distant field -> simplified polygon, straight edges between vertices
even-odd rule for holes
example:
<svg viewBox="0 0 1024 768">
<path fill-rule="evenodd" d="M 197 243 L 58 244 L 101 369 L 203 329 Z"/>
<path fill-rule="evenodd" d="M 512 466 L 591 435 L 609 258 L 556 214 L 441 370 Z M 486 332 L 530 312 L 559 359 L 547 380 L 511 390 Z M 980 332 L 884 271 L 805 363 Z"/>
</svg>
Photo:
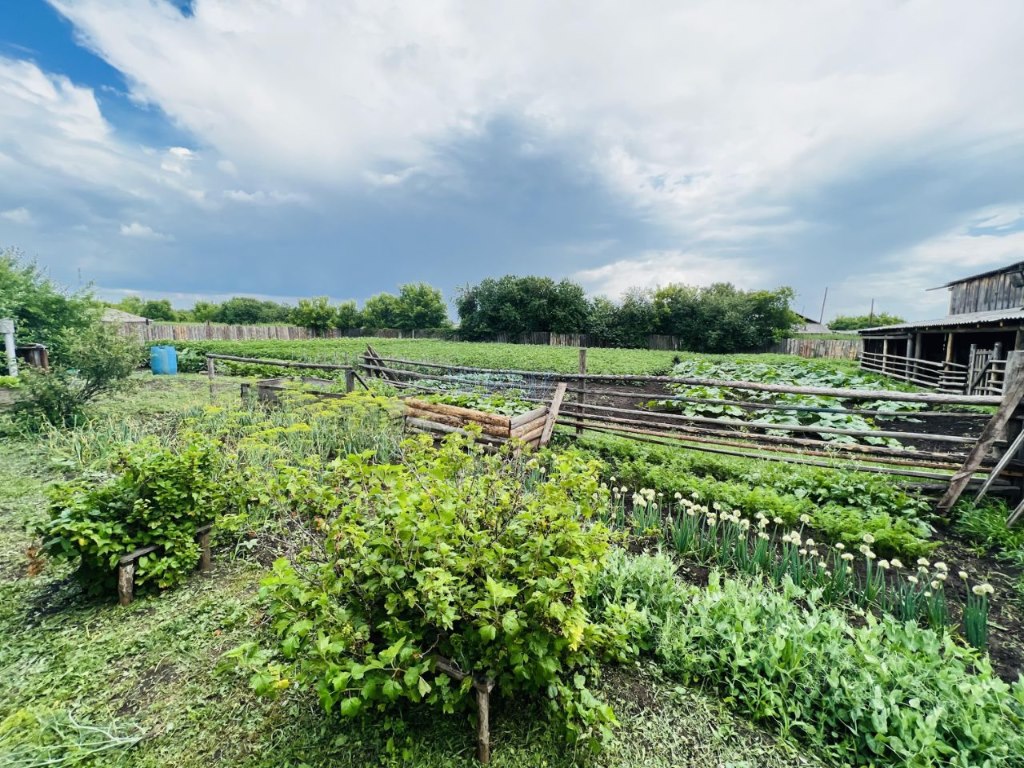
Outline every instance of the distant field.
<svg viewBox="0 0 1024 768">
<path fill-rule="evenodd" d="M 444 341 L 425 339 L 346 338 L 290 341 L 171 341 L 181 354 L 180 370 L 196 372 L 204 369 L 203 357 L 207 353 L 332 363 L 352 362 L 371 344 L 383 356 L 485 368 L 514 369 L 569 373 L 578 371 L 578 349 L 570 347 Z M 667 351 L 632 349 L 590 348 L 588 352 L 588 372 L 599 374 L 666 374 L 677 360 L 696 357 L 728 357 L 731 361 L 754 360 L 763 363 L 793 361 L 794 357 L 783 355 L 751 355 L 707 356 Z M 818 361 L 839 368 L 848 368 L 851 364 L 838 361 Z"/>
</svg>

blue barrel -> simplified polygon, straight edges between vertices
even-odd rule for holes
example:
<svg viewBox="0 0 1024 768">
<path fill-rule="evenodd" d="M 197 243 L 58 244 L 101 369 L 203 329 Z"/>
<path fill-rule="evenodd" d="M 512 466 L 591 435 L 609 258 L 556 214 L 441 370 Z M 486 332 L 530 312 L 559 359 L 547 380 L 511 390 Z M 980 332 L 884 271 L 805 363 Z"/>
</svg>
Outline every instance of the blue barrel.
<svg viewBox="0 0 1024 768">
<path fill-rule="evenodd" d="M 172 346 L 158 345 L 151 347 L 150 361 L 153 375 L 173 375 L 177 373 L 177 358 L 176 349 Z"/>
</svg>

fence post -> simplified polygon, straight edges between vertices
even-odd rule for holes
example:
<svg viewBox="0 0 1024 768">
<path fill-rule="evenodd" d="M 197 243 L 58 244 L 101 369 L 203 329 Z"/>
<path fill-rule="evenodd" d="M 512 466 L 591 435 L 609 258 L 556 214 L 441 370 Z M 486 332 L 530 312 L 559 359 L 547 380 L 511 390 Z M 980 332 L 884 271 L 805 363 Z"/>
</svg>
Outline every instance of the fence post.
<svg viewBox="0 0 1024 768">
<path fill-rule="evenodd" d="M 214 388 L 215 366 L 214 358 L 208 356 L 206 360 L 207 366 L 207 370 L 209 381 L 209 390 L 211 402 L 214 400 Z"/>
<path fill-rule="evenodd" d="M 355 383 L 355 378 L 354 371 L 351 367 L 345 370 L 345 388 L 347 393 L 350 393 L 354 391 Z"/>
<path fill-rule="evenodd" d="M 579 350 L 579 363 L 578 370 L 580 374 L 585 376 L 587 372 L 587 348 L 582 346 Z M 580 391 L 578 395 L 578 402 L 583 406 L 586 401 L 586 379 L 581 379 L 580 384 Z M 576 434 L 579 435 L 583 432 L 583 426 L 576 426 Z M 579 420 L 582 422 L 584 418 L 583 408 L 581 407 Z"/>
</svg>

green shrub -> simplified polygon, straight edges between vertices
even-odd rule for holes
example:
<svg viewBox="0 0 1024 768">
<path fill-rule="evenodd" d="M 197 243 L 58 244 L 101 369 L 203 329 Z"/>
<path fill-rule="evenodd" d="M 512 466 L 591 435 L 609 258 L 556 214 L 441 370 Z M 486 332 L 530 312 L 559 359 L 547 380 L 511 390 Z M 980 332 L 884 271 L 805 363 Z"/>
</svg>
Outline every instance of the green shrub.
<svg viewBox="0 0 1024 768">
<path fill-rule="evenodd" d="M 28 366 L 22 371 L 24 397 L 19 400 L 14 409 L 15 420 L 27 427 L 37 428 L 44 423 L 65 427 L 81 421 L 87 405 L 100 395 L 127 388 L 131 374 L 138 366 L 142 357 L 142 347 L 136 342 L 100 325 L 95 325 L 83 330 L 68 333 L 64 338 L 66 353 L 45 371 Z"/>
<path fill-rule="evenodd" d="M 216 520 L 224 510 L 231 483 L 219 459 L 219 444 L 197 437 L 178 449 L 162 448 L 153 437 L 123 449 L 114 463 L 115 476 L 104 481 L 82 479 L 56 485 L 51 490 L 50 516 L 38 529 L 45 553 L 57 559 L 80 560 L 79 577 L 88 591 L 109 591 L 115 585 L 117 560 L 127 552 L 154 544 L 159 550 L 138 560 L 135 581 L 140 585 L 151 583 L 162 588 L 181 582 L 198 563 L 199 549 L 194 537 L 197 527 Z"/>
<path fill-rule="evenodd" d="M 278 561 L 262 589 L 277 637 L 276 660 L 250 645 L 235 654 L 258 669 L 252 681 L 259 692 L 270 692 L 292 680 L 315 689 L 326 712 L 348 716 L 367 711 L 389 711 L 404 702 L 425 703 L 450 712 L 471 707 L 473 679 L 494 681 L 496 694 L 508 700 L 520 695 L 541 696 L 573 735 L 603 733 L 615 721 L 611 710 L 590 693 L 587 683 L 601 657 L 615 655 L 627 644 L 627 610 L 617 622 L 596 622 L 587 611 L 586 599 L 607 558 L 610 532 L 592 519 L 606 493 L 598 485 L 596 466 L 571 453 L 553 456 L 549 473 L 533 459 L 486 455 L 457 436 L 449 437 L 438 451 L 427 437 L 404 443 L 404 463 L 372 465 L 364 454 L 337 461 L 330 481 L 337 499 L 318 508 L 328 513 L 322 552 L 313 562 Z M 468 675 L 458 682 L 442 670 L 447 663 Z"/>
<path fill-rule="evenodd" d="M 20 387 L 21 383 L 18 377 L 12 376 L 6 376 L 0 375 L 0 389 L 16 389 Z"/>
<path fill-rule="evenodd" d="M 783 592 L 765 591 L 759 583 L 723 582 L 713 573 L 708 590 L 692 590 L 685 610 L 667 619 L 657 651 L 667 671 L 682 682 L 713 686 L 729 704 L 756 720 L 776 723 L 783 731 L 816 746 L 843 765 L 960 766 L 1024 765 L 1024 681 L 1009 686 L 994 674 L 986 658 L 946 637 L 910 624 L 866 616 L 864 626 L 853 627 L 839 610 L 817 608 L 817 592 L 805 593 L 789 584 Z"/>
</svg>

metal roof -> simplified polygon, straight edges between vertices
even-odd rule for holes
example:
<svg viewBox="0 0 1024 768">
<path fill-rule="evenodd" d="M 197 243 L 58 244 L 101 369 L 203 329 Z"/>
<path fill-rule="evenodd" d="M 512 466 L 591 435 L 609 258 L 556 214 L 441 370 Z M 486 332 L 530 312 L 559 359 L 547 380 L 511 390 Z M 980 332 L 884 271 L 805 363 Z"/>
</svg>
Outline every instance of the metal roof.
<svg viewBox="0 0 1024 768">
<path fill-rule="evenodd" d="M 997 268 L 951 281 L 943 285 L 928 289 L 926 290 L 937 290 L 951 287 L 957 284 L 997 274 L 1014 271 L 1021 271 L 1024 267 L 1024 261 L 1020 261 L 1006 266 Z"/>
<path fill-rule="evenodd" d="M 989 324 L 1012 320 L 1024 321 L 1024 308 L 1016 308 L 950 315 L 940 319 L 898 324 L 862 329 L 858 333 L 865 334 L 882 331 L 907 330 L 927 328 L 939 328 Z"/>
<path fill-rule="evenodd" d="M 144 317 L 113 308 L 106 308 L 102 315 L 102 322 L 111 323 L 149 323 L 148 319 Z"/>
</svg>

